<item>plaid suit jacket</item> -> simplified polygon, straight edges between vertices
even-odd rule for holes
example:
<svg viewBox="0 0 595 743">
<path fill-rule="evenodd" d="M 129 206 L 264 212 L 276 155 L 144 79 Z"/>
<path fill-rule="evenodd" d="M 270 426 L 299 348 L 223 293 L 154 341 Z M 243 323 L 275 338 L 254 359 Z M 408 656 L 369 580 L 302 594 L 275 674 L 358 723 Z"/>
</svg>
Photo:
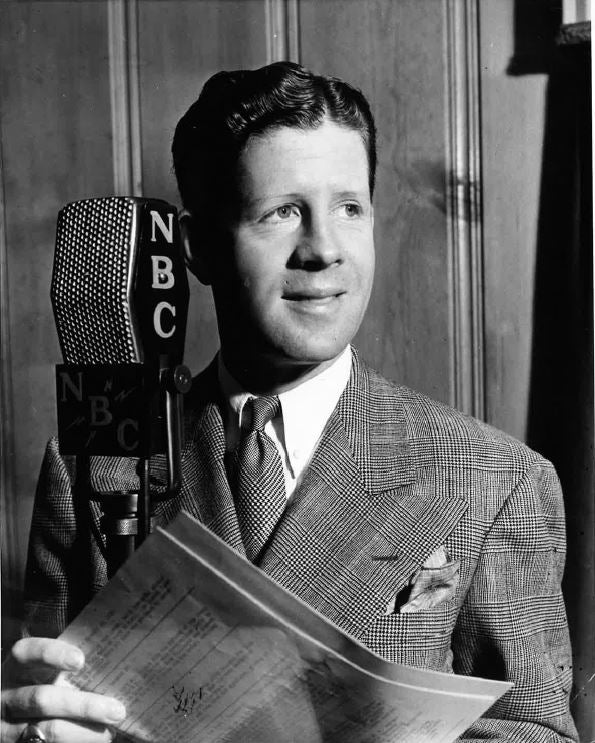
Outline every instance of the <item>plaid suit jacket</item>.
<svg viewBox="0 0 595 743">
<path fill-rule="evenodd" d="M 328 423 L 297 495 L 291 500 L 258 564 L 265 572 L 373 650 L 391 661 L 432 669 L 514 681 L 515 687 L 465 734 L 465 741 L 493 740 L 528 743 L 578 740 L 567 706 L 572 674 L 565 610 L 560 588 L 565 552 L 565 533 L 561 490 L 552 464 L 509 436 L 404 387 L 395 386 L 361 363 L 355 355 L 350 381 Z M 26 621 L 30 634 L 57 635 L 106 580 L 103 540 L 95 504 L 73 502 L 74 463 L 59 456 L 55 439 L 49 443 L 38 487 L 31 534 L 26 592 Z M 243 547 L 224 465 L 225 439 L 213 364 L 196 381 L 187 399 L 186 440 L 183 455 L 183 486 L 177 499 L 159 504 L 156 515 L 165 524 L 183 507 L 242 553 Z M 397 600 L 414 577 L 433 569 L 423 567 L 428 557 L 440 547 L 458 569 L 444 599 L 415 611 L 400 612 Z M 135 459 L 97 458 L 91 461 L 90 483 L 99 492 L 138 487 Z M 151 474 L 155 488 L 165 481 L 165 459 L 154 457 Z"/>
</svg>

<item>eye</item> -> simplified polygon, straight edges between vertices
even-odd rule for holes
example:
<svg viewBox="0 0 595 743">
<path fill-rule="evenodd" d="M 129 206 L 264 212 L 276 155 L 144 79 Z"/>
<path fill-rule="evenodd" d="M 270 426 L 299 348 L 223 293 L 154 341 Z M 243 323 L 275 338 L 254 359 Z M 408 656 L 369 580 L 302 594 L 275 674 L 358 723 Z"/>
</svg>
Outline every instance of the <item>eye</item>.
<svg viewBox="0 0 595 743">
<path fill-rule="evenodd" d="M 294 212 L 294 208 L 288 205 L 283 205 L 275 210 L 276 216 L 282 220 L 290 218 Z"/>
<path fill-rule="evenodd" d="M 345 215 L 350 218 L 356 217 L 362 215 L 362 207 L 358 204 L 354 202 L 349 202 L 342 204 L 341 209 L 343 209 Z"/>
<path fill-rule="evenodd" d="M 298 207 L 292 204 L 283 204 L 264 216 L 264 221 L 276 223 L 281 222 L 285 222 L 289 220 L 293 217 L 300 217 L 300 212 Z"/>
</svg>

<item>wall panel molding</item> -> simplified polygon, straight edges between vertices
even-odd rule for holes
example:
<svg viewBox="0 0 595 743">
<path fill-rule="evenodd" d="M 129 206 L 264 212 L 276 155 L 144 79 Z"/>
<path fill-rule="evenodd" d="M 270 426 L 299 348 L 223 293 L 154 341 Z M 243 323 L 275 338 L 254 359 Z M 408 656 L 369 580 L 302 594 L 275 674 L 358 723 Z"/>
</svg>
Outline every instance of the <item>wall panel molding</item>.
<svg viewBox="0 0 595 743">
<path fill-rule="evenodd" d="M 2 158 L 2 142 L 0 129 L 0 307 L 1 359 L 0 402 L 2 413 L 0 418 L 0 504 L 2 513 L 1 526 L 2 554 L 3 619 L 13 620 L 17 615 L 19 607 L 13 605 L 16 592 L 15 577 L 19 575 L 18 556 L 21 552 L 16 505 L 16 496 L 14 462 L 14 419 L 9 310 L 9 291 L 7 246 L 6 229 L 6 212 Z M 3 647 L 6 640 L 5 634 L 11 639 L 11 628 L 6 628 L 6 633 L 3 630 Z"/>
<path fill-rule="evenodd" d="M 445 31 L 447 138 L 446 155 L 448 238 L 451 272 L 452 372 L 451 402 L 456 407 L 479 418 L 485 418 L 485 372 L 484 349 L 485 343 L 483 281 L 483 254 L 481 152 L 479 38 L 478 0 L 444 0 Z"/>
<path fill-rule="evenodd" d="M 138 0 L 108 0 L 108 36 L 111 105 L 112 121 L 112 141 L 114 184 L 114 194 L 119 195 L 130 195 L 139 196 L 143 194 L 142 171 L 142 148 L 140 118 L 140 99 L 138 33 Z"/>
<path fill-rule="evenodd" d="M 286 60 L 300 63 L 299 0 L 265 0 L 267 48 L 267 64 L 277 61 Z"/>
</svg>

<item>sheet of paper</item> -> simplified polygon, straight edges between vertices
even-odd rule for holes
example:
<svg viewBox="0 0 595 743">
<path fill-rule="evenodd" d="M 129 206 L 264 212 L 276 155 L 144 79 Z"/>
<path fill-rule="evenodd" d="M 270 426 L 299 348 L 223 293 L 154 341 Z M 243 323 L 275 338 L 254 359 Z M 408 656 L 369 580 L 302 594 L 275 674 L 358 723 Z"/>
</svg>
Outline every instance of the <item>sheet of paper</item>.
<svg viewBox="0 0 595 743">
<path fill-rule="evenodd" d="M 511 685 L 409 668 L 384 661 L 285 590 L 211 534 L 187 514 L 181 514 L 168 529 L 154 533 L 61 636 L 80 647 L 88 658 L 85 669 L 69 678 L 78 687 L 115 696 L 127 704 L 128 716 L 120 729 L 123 734 L 137 741 L 194 743 L 288 743 L 292 741 L 343 743 L 450 743 L 478 717 Z"/>
</svg>

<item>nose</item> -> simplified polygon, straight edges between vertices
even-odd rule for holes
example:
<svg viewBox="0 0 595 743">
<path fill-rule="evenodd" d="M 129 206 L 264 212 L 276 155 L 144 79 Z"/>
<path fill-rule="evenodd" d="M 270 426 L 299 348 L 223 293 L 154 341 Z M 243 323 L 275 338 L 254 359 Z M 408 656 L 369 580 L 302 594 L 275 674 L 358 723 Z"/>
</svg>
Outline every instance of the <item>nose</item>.
<svg viewBox="0 0 595 743">
<path fill-rule="evenodd" d="M 324 214 L 309 213 L 303 221 L 301 229 L 298 235 L 298 241 L 290 260 L 290 267 L 313 271 L 320 270 L 342 262 L 340 243 L 331 223 L 331 218 Z"/>
</svg>

